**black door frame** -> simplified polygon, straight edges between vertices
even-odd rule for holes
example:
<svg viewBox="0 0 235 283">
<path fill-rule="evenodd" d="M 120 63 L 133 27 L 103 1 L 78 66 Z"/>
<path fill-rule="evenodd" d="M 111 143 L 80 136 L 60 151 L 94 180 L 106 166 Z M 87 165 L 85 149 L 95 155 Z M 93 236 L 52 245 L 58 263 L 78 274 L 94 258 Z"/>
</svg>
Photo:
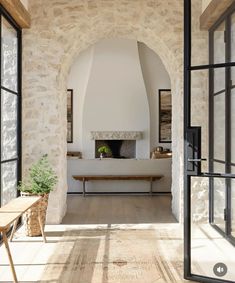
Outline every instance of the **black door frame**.
<svg viewBox="0 0 235 283">
<path fill-rule="evenodd" d="M 193 130 L 193 127 L 191 127 L 191 72 L 197 70 L 211 70 L 217 68 L 226 68 L 230 67 L 235 66 L 235 62 L 231 62 L 212 64 L 210 63 L 205 65 L 193 66 L 191 64 L 191 0 L 184 0 L 184 278 L 190 280 L 201 282 L 216 283 L 228 283 L 229 281 L 220 279 L 212 278 L 204 276 L 193 274 L 191 270 L 191 178 L 196 176 L 200 177 L 221 178 L 235 178 L 235 174 L 228 173 L 224 174 L 217 174 L 212 172 L 204 173 L 200 172 L 200 170 L 195 171 L 195 170 L 190 171 L 188 165 L 188 131 Z M 200 158 L 200 151 L 198 155 Z"/>
<path fill-rule="evenodd" d="M 213 69 L 209 69 L 209 172 L 214 172 L 214 162 L 224 164 L 226 173 L 231 173 L 231 165 L 232 167 L 231 158 L 232 145 L 231 142 L 231 92 L 235 87 L 232 83 L 231 76 L 231 67 L 225 69 L 225 85 L 224 89 L 214 94 L 214 87 L 213 89 L 214 79 L 214 74 Z M 214 156 L 214 145 L 213 147 L 214 139 L 214 97 L 221 94 L 225 94 L 225 109 L 226 113 L 225 118 L 225 161 L 215 159 Z M 213 179 L 210 179 L 209 197 L 210 203 L 209 213 L 210 223 L 219 233 L 225 237 L 235 246 L 235 238 L 231 235 L 232 227 L 232 217 L 231 213 L 232 207 L 231 179 L 226 179 L 226 187 L 225 194 L 226 202 L 224 212 L 224 217 L 225 223 L 224 232 L 214 221 L 214 190 L 213 186 L 214 184 Z M 224 38 L 225 48 L 225 62 L 231 62 L 231 18 L 235 11 L 235 4 L 233 4 L 215 23 L 209 30 L 209 60 L 210 64 L 214 64 L 214 33 L 219 26 L 224 22 L 225 24 Z"/>
</svg>

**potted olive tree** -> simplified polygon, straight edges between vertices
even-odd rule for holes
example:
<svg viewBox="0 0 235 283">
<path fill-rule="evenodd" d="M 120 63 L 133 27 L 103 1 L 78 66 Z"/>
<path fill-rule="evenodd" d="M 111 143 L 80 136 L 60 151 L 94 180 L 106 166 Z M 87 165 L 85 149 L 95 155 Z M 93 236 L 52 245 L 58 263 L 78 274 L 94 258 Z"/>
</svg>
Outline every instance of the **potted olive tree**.
<svg viewBox="0 0 235 283">
<path fill-rule="evenodd" d="M 35 206 L 30 209 L 25 213 L 23 218 L 26 230 L 27 236 L 40 236 L 41 234 L 40 226 L 38 222 L 38 212 L 40 209 L 40 214 L 43 226 L 45 226 L 46 214 L 48 204 L 48 200 L 49 194 L 54 188 L 54 187 L 57 182 L 57 177 L 50 164 L 49 163 L 47 155 L 44 155 L 34 164 L 32 166 L 29 170 L 29 176 L 26 181 L 19 184 L 18 188 L 21 192 L 21 196 L 42 196 L 42 200 Z"/>
</svg>

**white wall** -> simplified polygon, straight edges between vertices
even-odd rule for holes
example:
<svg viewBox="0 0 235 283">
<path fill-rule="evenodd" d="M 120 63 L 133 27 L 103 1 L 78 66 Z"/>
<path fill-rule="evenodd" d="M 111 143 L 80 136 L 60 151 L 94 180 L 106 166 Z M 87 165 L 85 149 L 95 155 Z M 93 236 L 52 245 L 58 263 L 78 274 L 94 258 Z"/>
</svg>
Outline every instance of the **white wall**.
<svg viewBox="0 0 235 283">
<path fill-rule="evenodd" d="M 82 127 L 84 99 L 86 94 L 87 86 L 90 74 L 91 67 L 93 59 L 93 52 L 94 48 L 90 46 L 90 48 L 80 53 L 79 57 L 74 63 L 71 68 L 70 73 L 68 77 L 68 88 L 73 89 L 73 143 L 68 144 L 68 150 L 73 151 L 82 151 L 82 133 L 83 135 Z"/>
<path fill-rule="evenodd" d="M 68 145 L 68 150 L 75 151 L 81 151 L 84 158 L 94 158 L 94 142 L 90 140 L 90 130 L 138 130 L 145 131 L 145 140 L 137 142 L 137 150 L 139 150 L 138 158 L 148 158 L 151 150 L 158 145 L 158 90 L 164 88 L 171 88 L 170 79 L 168 74 L 159 56 L 150 49 L 144 44 L 134 41 L 128 40 L 113 39 L 111 40 L 104 40 L 98 43 L 81 53 L 71 68 L 68 78 L 68 88 L 74 89 L 74 142 Z M 150 130 L 143 130 L 147 123 L 150 123 Z M 162 146 L 170 148 L 172 144 L 159 144 Z M 145 121 L 149 114 L 150 122 Z M 146 90 L 147 92 L 148 102 L 146 99 Z M 144 148 L 144 152 L 141 152 L 141 148 Z M 124 95 L 128 92 L 128 96 Z M 147 141 L 149 135 L 150 139 Z"/>
<path fill-rule="evenodd" d="M 153 51 L 144 44 L 139 42 L 139 53 L 141 66 L 148 96 L 150 111 L 150 145 L 151 151 L 155 147 L 160 145 L 166 148 L 171 148 L 171 143 L 159 143 L 159 111 L 159 89 L 171 89 L 171 84 L 169 75 L 164 66 L 159 56 Z"/>
<path fill-rule="evenodd" d="M 137 43 L 136 41 L 121 39 L 108 39 L 98 42 L 94 47 L 94 52 L 90 75 L 89 79 L 84 103 L 82 128 L 83 130 L 83 142 L 82 153 L 85 158 L 94 158 L 95 154 L 95 143 L 90 136 L 90 131 L 143 131 L 143 139 L 136 141 L 136 158 L 149 158 L 150 152 L 150 147 L 149 140 L 150 130 L 149 107 L 147 95 L 140 65 Z"/>
<path fill-rule="evenodd" d="M 79 160 L 72 158 L 68 158 L 68 192 L 82 191 L 81 182 L 73 180 L 72 175 L 77 174 L 161 174 L 165 176 L 162 180 L 154 183 L 153 190 L 171 192 L 171 159 L 163 160 L 106 160 L 102 161 L 85 159 L 94 159 L 94 142 L 90 137 L 90 131 L 113 131 L 136 130 L 143 131 L 145 135 L 143 141 L 137 141 L 137 159 L 149 159 L 150 150 L 159 145 L 158 140 L 158 89 L 171 88 L 169 76 L 159 56 L 145 45 L 131 40 L 115 39 L 103 40 L 81 53 L 71 68 L 68 80 L 68 88 L 74 89 L 74 142 L 68 145 L 68 150 L 74 151 L 78 150 L 82 152 L 84 160 Z M 88 191 L 145 191 L 149 191 L 149 183 L 132 181 L 126 182 L 103 182 L 91 182 L 87 185 Z M 160 144 L 169 148 L 171 144 Z"/>
</svg>

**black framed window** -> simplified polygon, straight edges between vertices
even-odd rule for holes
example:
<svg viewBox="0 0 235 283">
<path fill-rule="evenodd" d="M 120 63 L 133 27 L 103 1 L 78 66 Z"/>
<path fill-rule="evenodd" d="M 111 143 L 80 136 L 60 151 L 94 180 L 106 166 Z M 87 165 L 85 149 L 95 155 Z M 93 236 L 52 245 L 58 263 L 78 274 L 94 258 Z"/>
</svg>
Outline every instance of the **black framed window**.
<svg viewBox="0 0 235 283">
<path fill-rule="evenodd" d="M 1 183 L 0 204 L 1 206 L 7 203 L 18 195 L 17 187 L 18 183 L 21 178 L 21 30 L 2 6 L 0 6 L 0 34 L 1 32 L 0 41 L 1 48 L 0 50 L 1 54 L 0 59 L 1 67 L 0 71 L 1 83 L 1 109 L 0 118 L 1 140 L 0 145 L 1 149 L 0 170 Z"/>
<path fill-rule="evenodd" d="M 234 114 L 235 110 L 235 66 L 223 67 L 216 69 L 210 69 L 209 94 L 209 108 L 210 113 L 209 118 L 209 171 L 218 173 L 235 174 L 235 154 L 234 150 L 235 134 Z M 231 179 L 226 179 L 219 187 L 215 181 L 211 178 L 210 183 L 210 200 L 211 204 L 210 215 L 210 223 L 223 235 L 235 244 L 234 203 L 235 198 L 234 191 L 235 182 Z M 235 6 L 232 6 L 212 27 L 209 32 L 209 60 L 210 64 L 215 64 L 224 62 L 229 63 L 235 61 L 235 54 L 234 50 L 235 44 Z"/>
</svg>

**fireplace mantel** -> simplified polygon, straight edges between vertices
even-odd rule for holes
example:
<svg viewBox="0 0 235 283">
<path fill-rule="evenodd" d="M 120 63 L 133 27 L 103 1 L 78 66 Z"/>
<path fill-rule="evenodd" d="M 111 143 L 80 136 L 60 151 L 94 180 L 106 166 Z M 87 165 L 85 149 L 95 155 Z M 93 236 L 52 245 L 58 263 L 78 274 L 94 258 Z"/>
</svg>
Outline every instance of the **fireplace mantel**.
<svg viewBox="0 0 235 283">
<path fill-rule="evenodd" d="M 141 131 L 91 131 L 91 139 L 94 140 L 138 140 L 142 139 L 143 134 L 142 133 Z"/>
</svg>

